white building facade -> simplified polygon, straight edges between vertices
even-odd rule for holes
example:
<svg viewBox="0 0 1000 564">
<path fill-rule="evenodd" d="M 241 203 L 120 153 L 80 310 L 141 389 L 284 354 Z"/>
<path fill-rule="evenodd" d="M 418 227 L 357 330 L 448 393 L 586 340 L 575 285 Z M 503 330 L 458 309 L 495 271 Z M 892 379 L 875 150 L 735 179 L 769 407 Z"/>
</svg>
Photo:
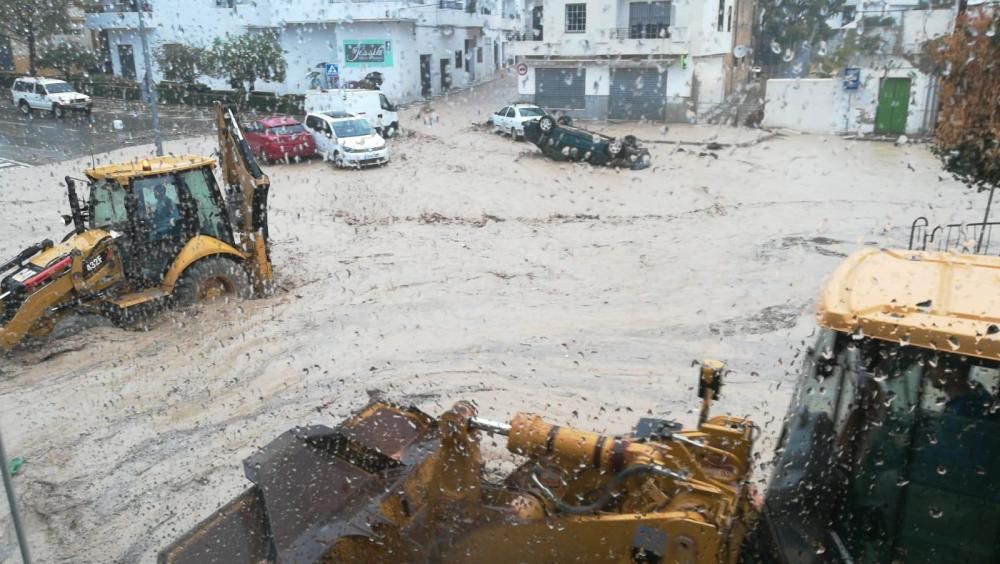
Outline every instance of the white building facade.
<svg viewBox="0 0 1000 564">
<path fill-rule="evenodd" d="M 151 50 L 178 43 L 209 48 L 215 39 L 254 31 L 274 33 L 284 52 L 287 65 L 286 80 L 280 83 L 257 82 L 255 89 L 279 94 L 302 93 L 330 75 L 342 83 L 362 80 L 369 72 L 380 72 L 384 79 L 382 90 L 393 100 L 405 102 L 489 79 L 503 65 L 509 49 L 509 37 L 519 26 L 520 11 L 513 0 L 364 1 L 328 0 L 144 0 L 143 21 Z M 138 17 L 143 1 L 105 1 L 101 12 L 87 15 L 87 27 L 102 32 L 110 69 L 115 75 L 135 78 L 145 76 Z M 224 80 L 203 77 L 201 81 L 215 88 L 229 89 Z M 155 81 L 164 79 L 154 59 L 151 70 Z"/>
<path fill-rule="evenodd" d="M 527 0 L 524 16 L 525 27 L 511 50 L 518 63 L 518 89 L 521 100 L 534 102 L 553 111 L 579 118 L 689 122 L 723 102 L 745 79 L 748 69 L 752 0 L 689 0 L 684 2 L 619 0 Z"/>
</svg>

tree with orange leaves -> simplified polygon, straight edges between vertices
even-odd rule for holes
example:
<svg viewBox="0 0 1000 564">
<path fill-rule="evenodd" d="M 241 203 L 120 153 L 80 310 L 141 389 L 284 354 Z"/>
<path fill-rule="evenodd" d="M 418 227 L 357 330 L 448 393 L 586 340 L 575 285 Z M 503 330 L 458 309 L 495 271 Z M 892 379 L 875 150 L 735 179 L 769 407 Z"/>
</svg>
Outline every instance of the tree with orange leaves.
<svg viewBox="0 0 1000 564">
<path fill-rule="evenodd" d="M 934 151 L 942 160 L 946 169 L 967 185 L 981 190 L 994 189 L 1000 185 L 1000 10 L 995 7 L 970 8 L 956 19 L 955 32 L 928 45 L 929 54 L 941 75 L 940 111 L 935 134 Z"/>
</svg>

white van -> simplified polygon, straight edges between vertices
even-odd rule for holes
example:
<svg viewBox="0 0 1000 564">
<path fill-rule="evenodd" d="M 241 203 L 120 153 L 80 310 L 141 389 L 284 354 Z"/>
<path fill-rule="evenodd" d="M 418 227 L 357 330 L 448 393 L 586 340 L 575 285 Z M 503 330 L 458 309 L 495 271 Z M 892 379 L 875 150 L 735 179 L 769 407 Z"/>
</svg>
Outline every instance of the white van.
<svg viewBox="0 0 1000 564">
<path fill-rule="evenodd" d="M 336 112 L 342 112 L 365 118 L 382 137 L 388 138 L 399 132 L 399 120 L 396 106 L 390 102 L 382 92 L 375 90 L 349 89 L 332 89 L 328 90 L 307 90 L 305 97 L 304 108 L 307 113 Z"/>
<path fill-rule="evenodd" d="M 304 122 L 304 127 L 313 137 L 317 152 L 327 160 L 332 160 L 335 166 L 339 168 L 351 167 L 358 168 L 383 165 L 389 162 L 389 151 L 383 138 L 361 117 L 338 111 L 307 113 Z"/>
</svg>

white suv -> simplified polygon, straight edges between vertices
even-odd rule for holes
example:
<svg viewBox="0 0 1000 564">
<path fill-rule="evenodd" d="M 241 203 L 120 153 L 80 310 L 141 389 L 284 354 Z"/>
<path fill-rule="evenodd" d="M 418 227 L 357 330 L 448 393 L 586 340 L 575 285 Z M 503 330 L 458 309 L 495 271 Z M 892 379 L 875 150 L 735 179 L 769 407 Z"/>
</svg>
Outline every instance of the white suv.
<svg viewBox="0 0 1000 564">
<path fill-rule="evenodd" d="M 308 113 L 304 121 L 305 128 L 313 137 L 318 153 L 328 160 L 332 160 L 337 167 L 362 167 L 386 164 L 389 159 L 389 153 L 384 139 L 374 131 L 366 119 L 344 112 L 329 111 Z"/>
<path fill-rule="evenodd" d="M 56 79 L 29 77 L 23 77 L 15 80 L 11 90 L 13 104 L 17 105 L 25 115 L 29 115 L 33 109 L 51 112 L 56 117 L 64 117 L 67 110 L 80 111 L 90 115 L 92 103 L 90 96 L 75 92 L 72 85 L 64 81 Z"/>
</svg>

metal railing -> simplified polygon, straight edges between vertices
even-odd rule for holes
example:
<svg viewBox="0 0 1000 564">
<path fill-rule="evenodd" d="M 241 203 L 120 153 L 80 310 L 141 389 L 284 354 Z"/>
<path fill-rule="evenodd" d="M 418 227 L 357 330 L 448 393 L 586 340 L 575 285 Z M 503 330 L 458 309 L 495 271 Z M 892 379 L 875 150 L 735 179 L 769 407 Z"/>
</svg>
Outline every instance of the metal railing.
<svg viewBox="0 0 1000 564">
<path fill-rule="evenodd" d="M 136 12 L 141 8 L 145 12 L 152 12 L 151 2 L 148 0 L 105 0 L 97 4 L 88 5 L 86 9 L 87 13 Z"/>
<path fill-rule="evenodd" d="M 651 22 L 649 23 L 636 23 L 624 28 L 613 28 L 609 30 L 609 39 L 668 39 L 671 37 L 670 22 Z"/>
<path fill-rule="evenodd" d="M 439 0 L 438 5 L 439 9 L 445 9 L 464 10 L 464 2 L 461 0 Z"/>
<path fill-rule="evenodd" d="M 911 225 L 911 231 L 909 241 L 909 250 L 930 250 L 988 255 L 993 254 L 1000 255 L 1000 248 L 995 247 L 991 249 L 992 232 L 995 227 L 1000 231 L 1000 222 L 992 222 L 962 223 L 941 225 L 931 228 L 926 217 L 918 217 Z"/>
</svg>

